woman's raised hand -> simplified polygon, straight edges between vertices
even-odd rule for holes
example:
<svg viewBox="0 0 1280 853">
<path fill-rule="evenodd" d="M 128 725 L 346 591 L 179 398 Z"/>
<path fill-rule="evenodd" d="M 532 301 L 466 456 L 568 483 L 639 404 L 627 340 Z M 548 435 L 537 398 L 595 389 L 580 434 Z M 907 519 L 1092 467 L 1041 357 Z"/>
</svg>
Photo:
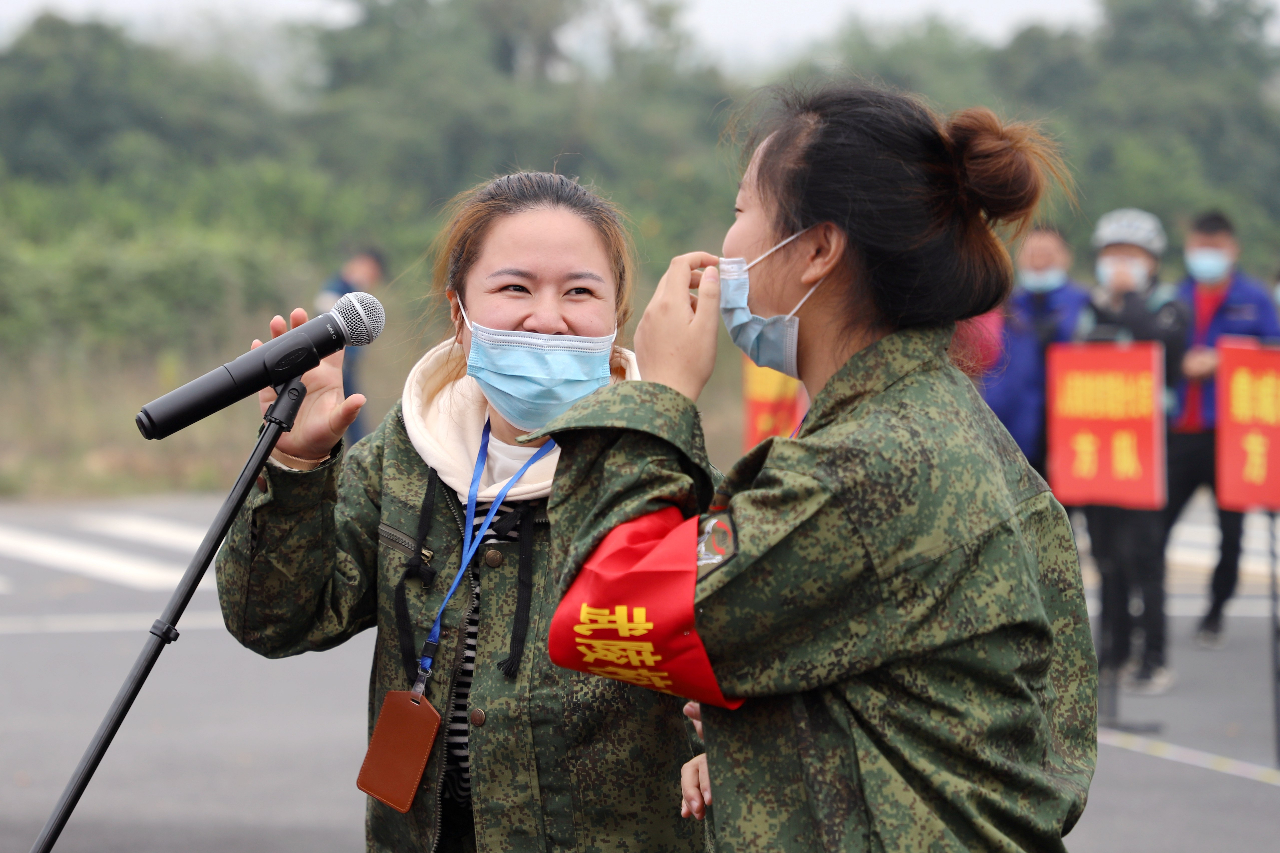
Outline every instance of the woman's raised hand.
<svg viewBox="0 0 1280 853">
<path fill-rule="evenodd" d="M 366 400 L 360 393 L 344 398 L 342 378 L 343 349 L 321 360 L 321 364 L 304 374 L 302 378 L 307 390 L 292 431 L 281 435 L 276 450 L 294 459 L 282 460 L 291 467 L 314 467 L 314 465 L 300 466 L 298 460 L 323 460 L 355 419 Z M 277 315 L 270 321 L 270 332 L 273 339 L 306 322 L 309 316 L 301 307 L 291 313 L 288 327 L 283 317 Z M 264 414 L 277 395 L 271 387 L 259 392 L 259 401 Z M 255 349 L 263 344 L 256 339 L 251 346 Z"/>
<path fill-rule="evenodd" d="M 638 326 L 635 337 L 635 349 L 641 377 L 645 380 L 665 384 L 696 401 L 709 379 L 715 363 L 720 293 L 717 256 L 704 252 L 696 252 L 675 257 L 661 280 Z"/>
</svg>

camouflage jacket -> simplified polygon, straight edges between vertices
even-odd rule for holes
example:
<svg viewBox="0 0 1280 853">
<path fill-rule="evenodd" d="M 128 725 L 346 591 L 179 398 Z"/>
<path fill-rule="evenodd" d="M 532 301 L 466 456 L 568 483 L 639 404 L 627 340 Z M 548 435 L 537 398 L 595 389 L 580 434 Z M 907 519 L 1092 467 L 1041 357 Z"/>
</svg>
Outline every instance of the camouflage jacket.
<svg viewBox="0 0 1280 853">
<path fill-rule="evenodd" d="M 603 625 L 616 614 L 636 618 L 609 589 L 625 587 L 624 557 L 656 579 L 626 593 L 649 608 L 630 634 L 646 632 L 648 669 L 614 668 L 623 680 L 663 677 L 657 688 L 746 699 L 737 710 L 702 705 L 718 849 L 725 851 L 1056 851 L 1084 808 L 1096 752 L 1096 669 L 1076 552 L 1067 516 L 966 377 L 949 362 L 950 328 L 901 331 L 852 356 L 817 396 L 798 439 L 769 439 L 741 459 L 718 485 L 706 457 L 698 414 L 690 400 L 663 385 L 631 382 L 601 390 L 546 427 L 563 449 L 549 505 L 559 586 L 566 599 L 554 619 Z M 689 628 L 665 635 L 651 607 L 668 605 L 644 594 L 662 577 L 683 574 L 691 591 Z M 613 539 L 629 526 L 666 516 L 666 527 L 686 538 L 655 565 L 636 558 L 658 523 L 632 527 L 630 554 Z M 695 627 L 717 685 L 680 684 L 676 665 Z M 590 604 L 572 598 L 593 571 Z"/>
<path fill-rule="evenodd" d="M 694 755 L 677 698 L 555 667 L 546 656 L 546 629 L 559 597 L 549 579 L 549 540 L 544 508 L 535 529 L 532 597 L 526 646 L 514 680 L 497 667 L 508 654 L 516 608 L 519 543 L 495 543 L 481 548 L 472 569 L 480 584 L 480 619 L 475 673 L 469 700 L 486 715 L 470 732 L 471 786 L 478 850 L 496 853 L 702 851 L 703 828 L 679 817 L 679 768 Z M 304 474 L 267 467 L 265 494 L 255 490 L 239 515 L 217 559 L 218 590 L 227 628 L 243 645 L 269 658 L 334 647 L 361 631 L 375 627 L 378 634 L 369 695 L 370 732 L 387 691 L 412 687 L 398 643 L 394 593 L 414 544 L 429 470 L 408 439 L 398 403 L 375 432 L 352 448 L 343 460 Z M 442 725 L 412 809 L 403 815 L 372 799 L 367 802 L 367 849 L 381 853 L 434 850 L 446 724 Z M 406 586 L 416 648 L 425 640 L 440 603 L 460 564 L 463 509 L 450 489 L 440 485 L 427 546 L 436 575 L 428 590 L 415 577 Z M 458 625 L 466 623 L 472 596 L 456 593 L 448 605 L 428 698 L 437 709 L 447 709 L 463 648 Z"/>
</svg>

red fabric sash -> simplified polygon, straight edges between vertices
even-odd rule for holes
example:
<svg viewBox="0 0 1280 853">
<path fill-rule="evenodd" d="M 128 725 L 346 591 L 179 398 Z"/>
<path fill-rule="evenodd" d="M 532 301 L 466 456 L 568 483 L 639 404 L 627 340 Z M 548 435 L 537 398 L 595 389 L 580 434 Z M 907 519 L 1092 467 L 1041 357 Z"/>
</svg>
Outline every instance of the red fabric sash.
<svg viewBox="0 0 1280 853">
<path fill-rule="evenodd" d="M 698 516 L 685 520 L 678 509 L 671 507 L 625 523 L 611 531 L 587 560 L 553 617 L 549 634 L 549 655 L 556 665 L 731 709 L 741 706 L 743 699 L 728 700 L 721 692 L 694 622 L 694 600 L 698 569 L 696 560 Z"/>
</svg>

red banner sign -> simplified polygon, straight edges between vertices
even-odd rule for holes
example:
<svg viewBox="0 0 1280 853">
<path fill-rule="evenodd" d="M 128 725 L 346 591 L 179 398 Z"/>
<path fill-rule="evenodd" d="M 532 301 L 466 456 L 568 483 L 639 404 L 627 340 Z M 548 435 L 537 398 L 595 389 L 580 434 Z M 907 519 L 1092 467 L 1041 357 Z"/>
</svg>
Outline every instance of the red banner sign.
<svg viewBox="0 0 1280 853">
<path fill-rule="evenodd" d="M 1243 511 L 1255 509 L 1280 510 L 1280 348 L 1262 346 L 1253 338 L 1223 337 L 1218 344 L 1216 453 L 1217 457 L 1217 502 L 1224 509 Z"/>
<path fill-rule="evenodd" d="M 1161 509 L 1166 502 L 1163 346 L 1153 341 L 1128 344 L 1099 343 L 1050 345 L 1047 351 L 1048 467 L 1049 483 L 1057 499 L 1067 505 L 1095 504 L 1141 509 Z"/>
</svg>

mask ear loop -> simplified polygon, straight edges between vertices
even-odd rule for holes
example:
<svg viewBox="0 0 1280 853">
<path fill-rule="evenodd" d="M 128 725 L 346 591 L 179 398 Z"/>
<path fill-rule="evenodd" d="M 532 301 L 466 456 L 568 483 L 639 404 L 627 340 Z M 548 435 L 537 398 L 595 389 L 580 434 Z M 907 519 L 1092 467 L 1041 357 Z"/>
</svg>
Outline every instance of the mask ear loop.
<svg viewBox="0 0 1280 853">
<path fill-rule="evenodd" d="M 464 322 L 468 329 L 474 331 L 473 327 L 466 313 L 465 308 L 460 297 L 455 290 L 455 298 L 461 313 L 464 319 Z"/>
<path fill-rule="evenodd" d="M 790 313 L 785 316 L 789 319 L 794 316 L 803 305 L 825 280 L 826 275 L 814 284 Z"/>
<path fill-rule="evenodd" d="M 812 225 L 805 228 L 782 241 L 748 264 L 745 269 L 749 270 L 763 260 L 801 236 L 815 226 Z"/>
</svg>

